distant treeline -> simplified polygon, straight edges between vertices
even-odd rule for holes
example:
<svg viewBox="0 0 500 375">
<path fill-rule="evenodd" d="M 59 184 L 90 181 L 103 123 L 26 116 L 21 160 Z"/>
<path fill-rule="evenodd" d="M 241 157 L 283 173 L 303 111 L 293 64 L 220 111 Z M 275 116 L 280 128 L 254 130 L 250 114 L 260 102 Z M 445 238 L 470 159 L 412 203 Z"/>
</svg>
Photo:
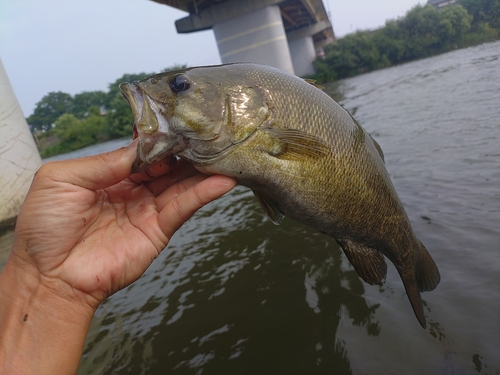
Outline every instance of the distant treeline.
<svg viewBox="0 0 500 375">
<path fill-rule="evenodd" d="M 437 9 L 431 5 L 418 5 L 411 9 L 403 18 L 387 21 L 385 27 L 372 31 L 358 31 L 339 39 L 333 44 L 325 47 L 325 56 L 314 61 L 318 79 L 323 82 L 344 78 L 406 62 L 435 55 L 455 49 L 498 39 L 500 32 L 500 0 L 459 0 L 457 4 Z"/>
<path fill-rule="evenodd" d="M 125 74 L 109 85 L 107 92 L 99 91 L 84 92 L 73 96 L 63 92 L 51 92 L 46 95 L 38 102 L 32 115 L 27 118 L 28 123 L 42 157 L 46 157 L 75 150 L 86 146 L 122 137 L 132 136 L 132 126 L 134 121 L 130 107 L 120 93 L 119 84 L 123 82 L 133 82 L 144 78 L 155 73 L 141 73 L 139 74 Z M 186 65 L 169 67 L 165 71 L 184 68 Z"/>
</svg>

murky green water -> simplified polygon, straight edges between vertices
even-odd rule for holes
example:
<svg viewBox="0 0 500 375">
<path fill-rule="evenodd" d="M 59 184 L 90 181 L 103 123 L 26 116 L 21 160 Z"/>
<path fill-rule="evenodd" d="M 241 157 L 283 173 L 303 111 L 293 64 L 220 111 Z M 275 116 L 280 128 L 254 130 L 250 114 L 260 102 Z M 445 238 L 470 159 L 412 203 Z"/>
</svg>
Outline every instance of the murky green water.
<svg viewBox="0 0 500 375">
<path fill-rule="evenodd" d="M 431 252 L 441 271 L 442 281 L 435 291 L 423 294 L 429 329 L 423 330 L 416 321 L 394 267 L 390 266 L 386 284 L 382 287 L 373 287 L 363 283 L 349 264 L 334 240 L 288 219 L 277 227 L 267 220 L 250 192 L 241 187 L 201 211 L 180 230 L 166 249 L 140 280 L 106 301 L 95 315 L 80 368 L 79 374 L 433 374 L 500 374 L 500 42 L 467 49 L 342 81 L 337 88 L 343 95 L 342 103 L 377 140 L 384 149 L 387 167 L 418 236 Z M 120 141 L 97 146 L 82 153 L 96 153 L 128 142 Z M 0 263 L 13 236 L 8 233 L 0 239 Z"/>
</svg>

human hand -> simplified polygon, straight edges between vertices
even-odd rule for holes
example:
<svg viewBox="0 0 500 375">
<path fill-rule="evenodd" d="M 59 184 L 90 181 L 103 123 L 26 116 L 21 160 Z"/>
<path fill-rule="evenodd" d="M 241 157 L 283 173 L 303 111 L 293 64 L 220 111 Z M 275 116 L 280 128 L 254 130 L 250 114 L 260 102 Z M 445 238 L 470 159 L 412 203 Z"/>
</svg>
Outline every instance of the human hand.
<svg viewBox="0 0 500 375">
<path fill-rule="evenodd" d="M 168 243 L 175 231 L 198 209 L 232 189 L 236 183 L 233 179 L 221 176 L 204 176 L 182 160 L 172 165 L 173 158 L 152 167 L 146 172 L 130 176 L 131 165 L 135 157 L 136 141 L 127 147 L 108 153 L 86 158 L 48 163 L 41 167 L 35 177 L 18 217 L 12 250 L 0 276 L 0 373 L 19 374 L 72 374 L 76 371 L 92 316 L 103 299 L 138 279 Z"/>
<path fill-rule="evenodd" d="M 47 163 L 38 171 L 18 217 L 15 240 L 11 258 L 28 269 L 43 283 L 56 292 L 71 295 L 95 308 L 108 296 L 123 288 L 137 279 L 165 247 L 176 230 L 199 208 L 222 195 L 234 187 L 235 181 L 227 177 L 202 175 L 187 163 L 180 161 L 171 166 L 167 161 L 150 169 L 149 174 L 143 173 L 129 177 L 131 165 L 135 156 L 135 144 L 106 154 L 80 159 Z M 151 179 L 151 175 L 160 177 Z"/>
</svg>

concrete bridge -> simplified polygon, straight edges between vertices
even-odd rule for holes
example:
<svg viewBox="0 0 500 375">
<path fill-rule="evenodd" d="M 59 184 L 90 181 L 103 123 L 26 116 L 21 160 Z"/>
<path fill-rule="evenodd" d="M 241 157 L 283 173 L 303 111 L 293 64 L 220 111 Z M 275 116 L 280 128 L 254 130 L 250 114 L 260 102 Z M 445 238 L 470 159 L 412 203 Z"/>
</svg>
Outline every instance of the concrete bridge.
<svg viewBox="0 0 500 375">
<path fill-rule="evenodd" d="M 274 66 L 301 76 L 314 74 L 313 62 L 317 55 L 321 53 L 324 45 L 335 41 L 335 36 L 322 0 L 152 0 L 188 12 L 189 16 L 175 21 L 177 33 L 188 33 L 210 29 L 214 31 L 222 63 L 239 62 L 254 62 Z"/>
</svg>

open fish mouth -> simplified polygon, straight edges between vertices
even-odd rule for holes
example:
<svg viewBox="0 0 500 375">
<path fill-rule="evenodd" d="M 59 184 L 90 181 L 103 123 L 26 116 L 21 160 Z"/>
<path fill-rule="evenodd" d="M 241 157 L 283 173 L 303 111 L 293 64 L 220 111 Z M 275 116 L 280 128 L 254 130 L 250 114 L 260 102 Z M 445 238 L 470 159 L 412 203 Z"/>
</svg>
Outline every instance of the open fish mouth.
<svg viewBox="0 0 500 375">
<path fill-rule="evenodd" d="M 150 98 L 144 90 L 136 83 L 121 83 L 120 88 L 122 94 L 128 102 L 132 110 L 134 118 L 134 139 L 139 138 L 137 150 L 137 156 L 132 167 L 132 173 L 136 173 L 144 170 L 168 156 L 184 150 L 186 146 L 184 138 L 173 130 L 171 125 L 161 112 L 160 108 L 161 104 Z"/>
</svg>

